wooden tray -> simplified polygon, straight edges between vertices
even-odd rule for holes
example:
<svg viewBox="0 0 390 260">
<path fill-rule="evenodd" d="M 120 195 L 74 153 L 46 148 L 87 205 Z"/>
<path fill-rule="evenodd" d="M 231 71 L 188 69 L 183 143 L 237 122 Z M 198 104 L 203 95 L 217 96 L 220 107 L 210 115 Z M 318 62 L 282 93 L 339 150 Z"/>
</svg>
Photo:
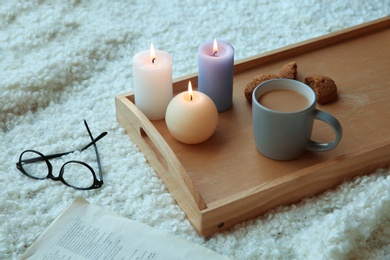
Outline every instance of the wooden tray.
<svg viewBox="0 0 390 260">
<path fill-rule="evenodd" d="M 132 139 L 138 146 L 183 210 L 198 233 L 207 236 L 228 228 L 242 221 L 258 216 L 279 205 L 287 205 L 334 187 L 342 182 L 355 176 L 369 173 L 377 168 L 390 166 L 390 17 L 379 20 L 239 61 L 235 65 L 233 108 L 219 114 L 219 123 L 216 131 L 212 137 L 204 143 L 196 145 L 186 145 L 177 141 L 169 134 L 164 120 L 150 122 L 134 104 L 134 97 L 131 92 L 116 96 L 116 108 L 117 118 Z M 337 148 L 331 151 L 322 153 L 306 153 L 296 160 L 284 162 L 270 160 L 258 153 L 254 144 L 251 117 L 251 107 L 244 97 L 243 91 L 248 81 L 254 76 L 261 73 L 278 73 L 281 66 L 290 61 L 296 61 L 298 65 L 298 79 L 301 80 L 310 75 L 319 74 L 327 75 L 334 79 L 338 87 L 339 99 L 335 102 L 317 107 L 337 116 L 343 128 L 343 139 Z M 175 80 L 173 86 L 175 94 L 185 91 L 189 80 L 197 87 L 197 74 L 192 74 Z M 313 140 L 323 140 L 332 138 L 331 130 L 316 121 L 313 133 Z"/>
</svg>

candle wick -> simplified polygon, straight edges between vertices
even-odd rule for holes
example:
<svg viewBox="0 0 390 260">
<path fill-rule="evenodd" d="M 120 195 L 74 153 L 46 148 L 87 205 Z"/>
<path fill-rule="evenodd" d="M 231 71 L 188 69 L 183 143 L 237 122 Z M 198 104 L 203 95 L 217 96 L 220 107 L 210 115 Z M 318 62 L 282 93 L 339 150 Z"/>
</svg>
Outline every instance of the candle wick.
<svg viewBox="0 0 390 260">
<path fill-rule="evenodd" d="M 216 50 L 213 54 L 213 56 L 215 56 L 217 52 Z"/>
<path fill-rule="evenodd" d="M 155 62 L 156 58 L 153 58 L 152 61 L 153 65 Z"/>
<path fill-rule="evenodd" d="M 190 100 L 192 101 L 193 100 L 193 96 L 191 94 L 190 96 Z"/>
</svg>

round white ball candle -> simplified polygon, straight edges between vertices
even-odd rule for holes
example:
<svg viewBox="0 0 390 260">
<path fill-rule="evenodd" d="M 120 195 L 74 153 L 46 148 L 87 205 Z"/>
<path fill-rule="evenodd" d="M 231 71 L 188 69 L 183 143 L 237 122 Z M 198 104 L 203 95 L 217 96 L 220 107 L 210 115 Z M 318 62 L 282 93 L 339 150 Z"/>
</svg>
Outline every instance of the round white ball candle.
<svg viewBox="0 0 390 260">
<path fill-rule="evenodd" d="M 174 97 L 169 104 L 166 113 L 165 120 L 169 131 L 175 139 L 186 144 L 195 144 L 200 143 L 210 138 L 215 131 L 218 123 L 218 111 L 213 101 L 205 94 L 197 91 L 192 91 L 191 81 L 189 82 L 188 91 L 183 92 Z"/>
<path fill-rule="evenodd" d="M 132 60 L 133 67 L 134 91 L 135 104 L 145 115 L 149 120 L 156 120 L 163 119 L 165 115 L 167 107 L 173 96 L 172 83 L 172 59 L 169 53 L 161 50 L 155 50 L 152 43 L 150 50 L 141 51 L 135 55 Z"/>
</svg>

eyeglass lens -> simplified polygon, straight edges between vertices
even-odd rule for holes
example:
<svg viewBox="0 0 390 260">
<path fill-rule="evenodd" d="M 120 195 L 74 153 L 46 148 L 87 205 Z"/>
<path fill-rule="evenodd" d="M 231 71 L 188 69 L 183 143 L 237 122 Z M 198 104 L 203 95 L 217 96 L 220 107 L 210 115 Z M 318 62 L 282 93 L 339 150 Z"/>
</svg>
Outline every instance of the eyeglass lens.
<svg viewBox="0 0 390 260">
<path fill-rule="evenodd" d="M 49 174 L 49 166 L 44 158 L 41 157 L 41 155 L 32 151 L 27 151 L 23 152 L 20 158 L 20 162 L 21 161 L 27 162 L 21 164 L 22 169 L 26 172 L 25 173 L 29 175 L 34 178 L 41 179 L 45 179 Z M 43 158 L 39 160 L 35 160 L 38 158 Z"/>
<path fill-rule="evenodd" d="M 70 161 L 63 165 L 63 166 L 61 170 L 62 177 L 63 179 L 68 185 L 79 188 L 87 188 L 91 187 L 94 183 L 94 178 L 92 170 L 89 168 L 84 164 L 80 162 L 74 161 Z"/>
</svg>

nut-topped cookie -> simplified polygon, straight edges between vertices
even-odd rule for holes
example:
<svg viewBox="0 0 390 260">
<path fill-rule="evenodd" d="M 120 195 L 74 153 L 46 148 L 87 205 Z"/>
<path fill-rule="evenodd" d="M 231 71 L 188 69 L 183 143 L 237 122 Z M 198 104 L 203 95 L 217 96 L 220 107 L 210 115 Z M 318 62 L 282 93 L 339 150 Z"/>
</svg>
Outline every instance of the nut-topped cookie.
<svg viewBox="0 0 390 260">
<path fill-rule="evenodd" d="M 330 78 L 326 76 L 318 75 L 312 75 L 314 76 L 309 76 L 305 78 L 305 83 L 314 89 L 316 93 L 317 98 L 317 102 L 320 104 L 326 104 L 332 101 L 337 98 L 337 87 L 334 81 Z"/>
<path fill-rule="evenodd" d="M 281 78 L 296 79 L 297 75 L 297 63 L 294 61 L 292 61 L 282 66 L 281 70 L 280 68 L 279 77 Z"/>
<path fill-rule="evenodd" d="M 278 76 L 274 74 L 261 74 L 256 76 L 255 76 L 246 86 L 244 90 L 244 94 L 246 98 L 249 103 L 252 103 L 252 94 L 255 88 L 260 84 L 265 81 L 278 78 Z"/>
</svg>

